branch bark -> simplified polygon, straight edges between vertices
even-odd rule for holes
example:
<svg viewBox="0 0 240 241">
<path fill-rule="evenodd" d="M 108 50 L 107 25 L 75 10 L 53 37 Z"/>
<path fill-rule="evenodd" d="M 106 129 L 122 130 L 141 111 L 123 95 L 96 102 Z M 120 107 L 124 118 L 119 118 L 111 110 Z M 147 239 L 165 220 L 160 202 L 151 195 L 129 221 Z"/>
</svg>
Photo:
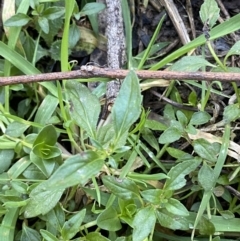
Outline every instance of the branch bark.
<svg viewBox="0 0 240 241">
<path fill-rule="evenodd" d="M 108 66 L 109 68 L 114 69 L 120 69 L 122 66 L 124 61 L 125 55 L 125 41 L 123 21 L 121 4 L 121 0 L 106 0 L 107 10 L 108 13 L 107 18 L 107 28 L 108 48 L 107 52 L 108 58 L 107 57 Z M 107 105 L 113 102 L 117 96 L 119 92 L 120 88 L 120 81 L 115 79 L 116 80 L 112 80 L 107 83 L 107 89 L 106 93 Z"/>
<path fill-rule="evenodd" d="M 76 79 L 96 77 L 103 77 L 113 79 L 115 78 L 120 79 L 124 79 L 130 70 L 117 69 L 101 68 L 93 66 L 82 66 L 81 70 L 77 70 L 68 72 L 61 72 L 49 73 L 33 75 L 15 76 L 9 77 L 0 77 L 0 86 L 19 84 L 32 83 L 48 81 L 68 79 Z M 166 71 L 161 71 L 139 70 L 135 70 L 136 74 L 138 75 L 139 79 L 158 79 L 161 83 L 162 79 L 169 80 L 175 79 L 183 81 L 186 80 L 211 81 L 220 81 L 225 82 L 240 81 L 240 73 L 234 73 L 212 72 L 188 72 Z"/>
</svg>

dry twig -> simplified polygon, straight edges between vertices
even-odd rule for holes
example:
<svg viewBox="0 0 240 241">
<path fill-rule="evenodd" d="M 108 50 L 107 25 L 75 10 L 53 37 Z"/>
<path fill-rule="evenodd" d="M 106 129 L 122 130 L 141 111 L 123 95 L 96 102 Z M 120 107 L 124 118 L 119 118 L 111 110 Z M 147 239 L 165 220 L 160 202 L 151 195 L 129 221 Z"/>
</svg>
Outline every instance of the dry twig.
<svg viewBox="0 0 240 241">
<path fill-rule="evenodd" d="M 117 69 L 100 68 L 95 66 L 82 66 L 81 70 L 77 70 L 68 72 L 61 72 L 49 73 L 33 75 L 17 76 L 7 77 L 0 77 L 0 86 L 29 83 L 49 81 L 57 80 L 70 79 L 76 79 L 96 77 L 103 77 L 113 79 L 115 78 L 120 79 L 124 79 L 129 72 L 129 70 Z M 159 79 L 159 83 L 163 79 L 170 80 L 175 79 L 183 81 L 185 80 L 214 81 L 223 81 L 227 82 L 238 81 L 240 80 L 240 73 L 233 73 L 211 72 L 188 72 L 166 71 L 161 71 L 139 70 L 135 70 L 136 73 L 140 79 Z"/>
</svg>

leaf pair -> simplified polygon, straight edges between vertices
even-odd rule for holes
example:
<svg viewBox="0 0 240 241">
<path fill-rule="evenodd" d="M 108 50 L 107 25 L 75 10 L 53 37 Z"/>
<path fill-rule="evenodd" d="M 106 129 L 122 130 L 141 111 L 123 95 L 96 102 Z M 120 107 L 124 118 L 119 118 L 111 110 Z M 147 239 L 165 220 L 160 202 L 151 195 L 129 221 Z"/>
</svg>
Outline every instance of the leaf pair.
<svg viewBox="0 0 240 241">
<path fill-rule="evenodd" d="M 65 189 L 72 186 L 79 185 L 79 184 L 83 186 L 87 183 L 90 178 L 98 174 L 102 167 L 104 163 L 104 159 L 95 152 L 91 151 L 87 151 L 80 154 L 71 157 L 66 160 L 54 173 L 49 180 L 43 182 L 33 189 L 30 195 L 30 200 L 25 210 L 25 217 L 32 217 L 36 216 L 40 214 L 45 214 L 51 210 L 57 203 L 61 197 Z"/>
<path fill-rule="evenodd" d="M 66 87 L 68 98 L 70 105 L 70 114 L 73 119 L 77 124 L 79 126 L 87 132 L 88 137 L 94 140 L 99 142 L 103 146 L 107 142 L 111 141 L 117 146 L 120 140 L 138 118 L 141 112 L 141 106 L 142 96 L 141 96 L 138 78 L 134 72 L 130 71 L 123 82 L 122 86 L 113 106 L 112 111 L 112 124 L 105 127 L 101 127 L 97 132 L 97 125 L 99 118 L 101 107 L 98 98 L 93 94 L 90 91 L 87 87 L 73 80 L 67 82 Z M 112 130 L 111 126 L 113 126 L 114 134 L 110 136 L 107 135 L 108 131 Z"/>
</svg>

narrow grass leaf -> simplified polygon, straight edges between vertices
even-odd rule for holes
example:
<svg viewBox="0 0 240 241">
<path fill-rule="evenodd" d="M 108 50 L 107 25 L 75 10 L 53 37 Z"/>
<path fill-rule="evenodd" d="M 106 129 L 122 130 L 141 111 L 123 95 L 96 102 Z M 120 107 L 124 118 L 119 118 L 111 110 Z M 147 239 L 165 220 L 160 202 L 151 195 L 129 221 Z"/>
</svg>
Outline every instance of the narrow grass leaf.
<svg viewBox="0 0 240 241">
<path fill-rule="evenodd" d="M 214 168 L 214 174 L 213 174 L 216 179 L 216 181 L 219 176 L 223 167 L 227 154 L 229 144 L 230 136 L 230 126 L 231 125 L 227 124 L 225 126 L 223 138 L 222 143 L 223 143 L 219 152 L 219 154 L 217 162 Z M 203 197 L 196 217 L 194 223 L 193 229 L 191 237 L 192 239 L 194 238 L 195 230 L 207 206 L 212 195 L 212 190 L 208 191 L 204 191 Z"/>
<path fill-rule="evenodd" d="M 15 179 L 20 175 L 21 175 L 24 170 L 31 164 L 30 158 L 29 156 L 25 156 L 23 157 L 13 164 L 11 167 L 8 171 L 9 178 L 14 179 Z"/>
<path fill-rule="evenodd" d="M 13 50 L 8 46 L 2 42 L 0 40 L 0 55 L 5 59 L 6 59 L 20 70 L 27 75 L 40 74 L 41 72 L 36 68 L 28 61 L 23 57 L 15 51 Z M 43 82 L 39 84 L 43 86 L 51 93 L 55 96 L 57 96 L 57 92 L 56 87 L 53 83 L 54 82 Z"/>
<path fill-rule="evenodd" d="M 185 54 L 195 48 L 199 46 L 204 44 L 206 41 L 206 39 L 204 35 L 200 36 L 189 43 L 180 48 L 174 52 L 170 54 L 159 62 L 154 65 L 149 69 L 154 70 L 155 70 L 159 69 L 169 63 Z M 238 14 L 223 23 L 222 23 L 213 28 L 209 33 L 210 33 L 210 40 L 212 40 L 216 39 L 233 32 L 237 31 L 240 27 L 239 23 L 240 21 L 240 14 Z"/>
<path fill-rule="evenodd" d="M 116 134 L 117 139 L 118 139 L 127 131 L 128 131 L 132 124 L 139 118 L 141 111 L 141 106 L 142 98 L 140 89 L 139 82 L 137 75 L 132 71 L 130 71 L 123 82 L 119 93 L 116 99 L 112 109 L 113 123 Z"/>
<path fill-rule="evenodd" d="M 22 56 L 8 46 L 2 42 L 0 40 L 0 55 L 4 58 L 6 59 L 10 62 L 20 70 L 26 74 L 30 75 L 35 74 L 37 74 L 42 73 L 36 68 L 28 61 Z"/>
<path fill-rule="evenodd" d="M 0 233 L 1 241 L 12 241 L 14 240 L 15 232 L 16 222 L 18 218 L 19 212 L 19 208 L 12 208 L 8 210 L 8 211 L 5 215 L 1 221 L 0 228 Z"/>
<path fill-rule="evenodd" d="M 128 62 L 128 68 L 129 70 L 132 66 L 132 33 L 131 22 L 130 15 L 129 4 L 127 0 L 122 0 L 121 3 L 123 17 L 125 30 L 126 42 L 126 47 L 127 51 L 126 51 Z"/>
<path fill-rule="evenodd" d="M 142 68 L 144 64 L 148 58 L 150 54 L 151 49 L 154 43 L 155 42 L 161 28 L 166 15 L 163 15 L 163 16 L 159 22 L 155 31 L 149 43 L 147 48 L 144 52 L 144 54 L 138 66 L 138 69 L 142 69 Z"/>
</svg>

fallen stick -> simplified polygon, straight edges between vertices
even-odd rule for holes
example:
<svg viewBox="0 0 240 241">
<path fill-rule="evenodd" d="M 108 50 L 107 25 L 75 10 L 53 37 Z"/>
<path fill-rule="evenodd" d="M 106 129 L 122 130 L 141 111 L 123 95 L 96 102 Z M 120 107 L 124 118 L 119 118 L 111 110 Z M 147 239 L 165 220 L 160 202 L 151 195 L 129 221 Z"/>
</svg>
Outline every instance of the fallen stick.
<svg viewBox="0 0 240 241">
<path fill-rule="evenodd" d="M 124 79 L 130 70 L 118 69 L 114 69 L 102 68 L 94 66 L 88 65 L 90 66 L 82 66 L 80 70 L 76 70 L 67 72 L 60 72 L 48 73 L 32 75 L 28 75 L 5 77 L 0 77 L 0 86 L 40 82 L 57 80 L 72 79 L 76 79 L 96 77 L 103 77 L 113 79 Z M 183 81 L 186 80 L 211 81 L 218 81 L 227 82 L 240 81 L 240 73 L 211 72 L 189 72 L 167 71 L 163 71 L 141 70 L 134 70 L 139 78 L 140 79 L 159 79 L 161 82 L 161 79 L 170 80 L 174 79 Z"/>
</svg>

